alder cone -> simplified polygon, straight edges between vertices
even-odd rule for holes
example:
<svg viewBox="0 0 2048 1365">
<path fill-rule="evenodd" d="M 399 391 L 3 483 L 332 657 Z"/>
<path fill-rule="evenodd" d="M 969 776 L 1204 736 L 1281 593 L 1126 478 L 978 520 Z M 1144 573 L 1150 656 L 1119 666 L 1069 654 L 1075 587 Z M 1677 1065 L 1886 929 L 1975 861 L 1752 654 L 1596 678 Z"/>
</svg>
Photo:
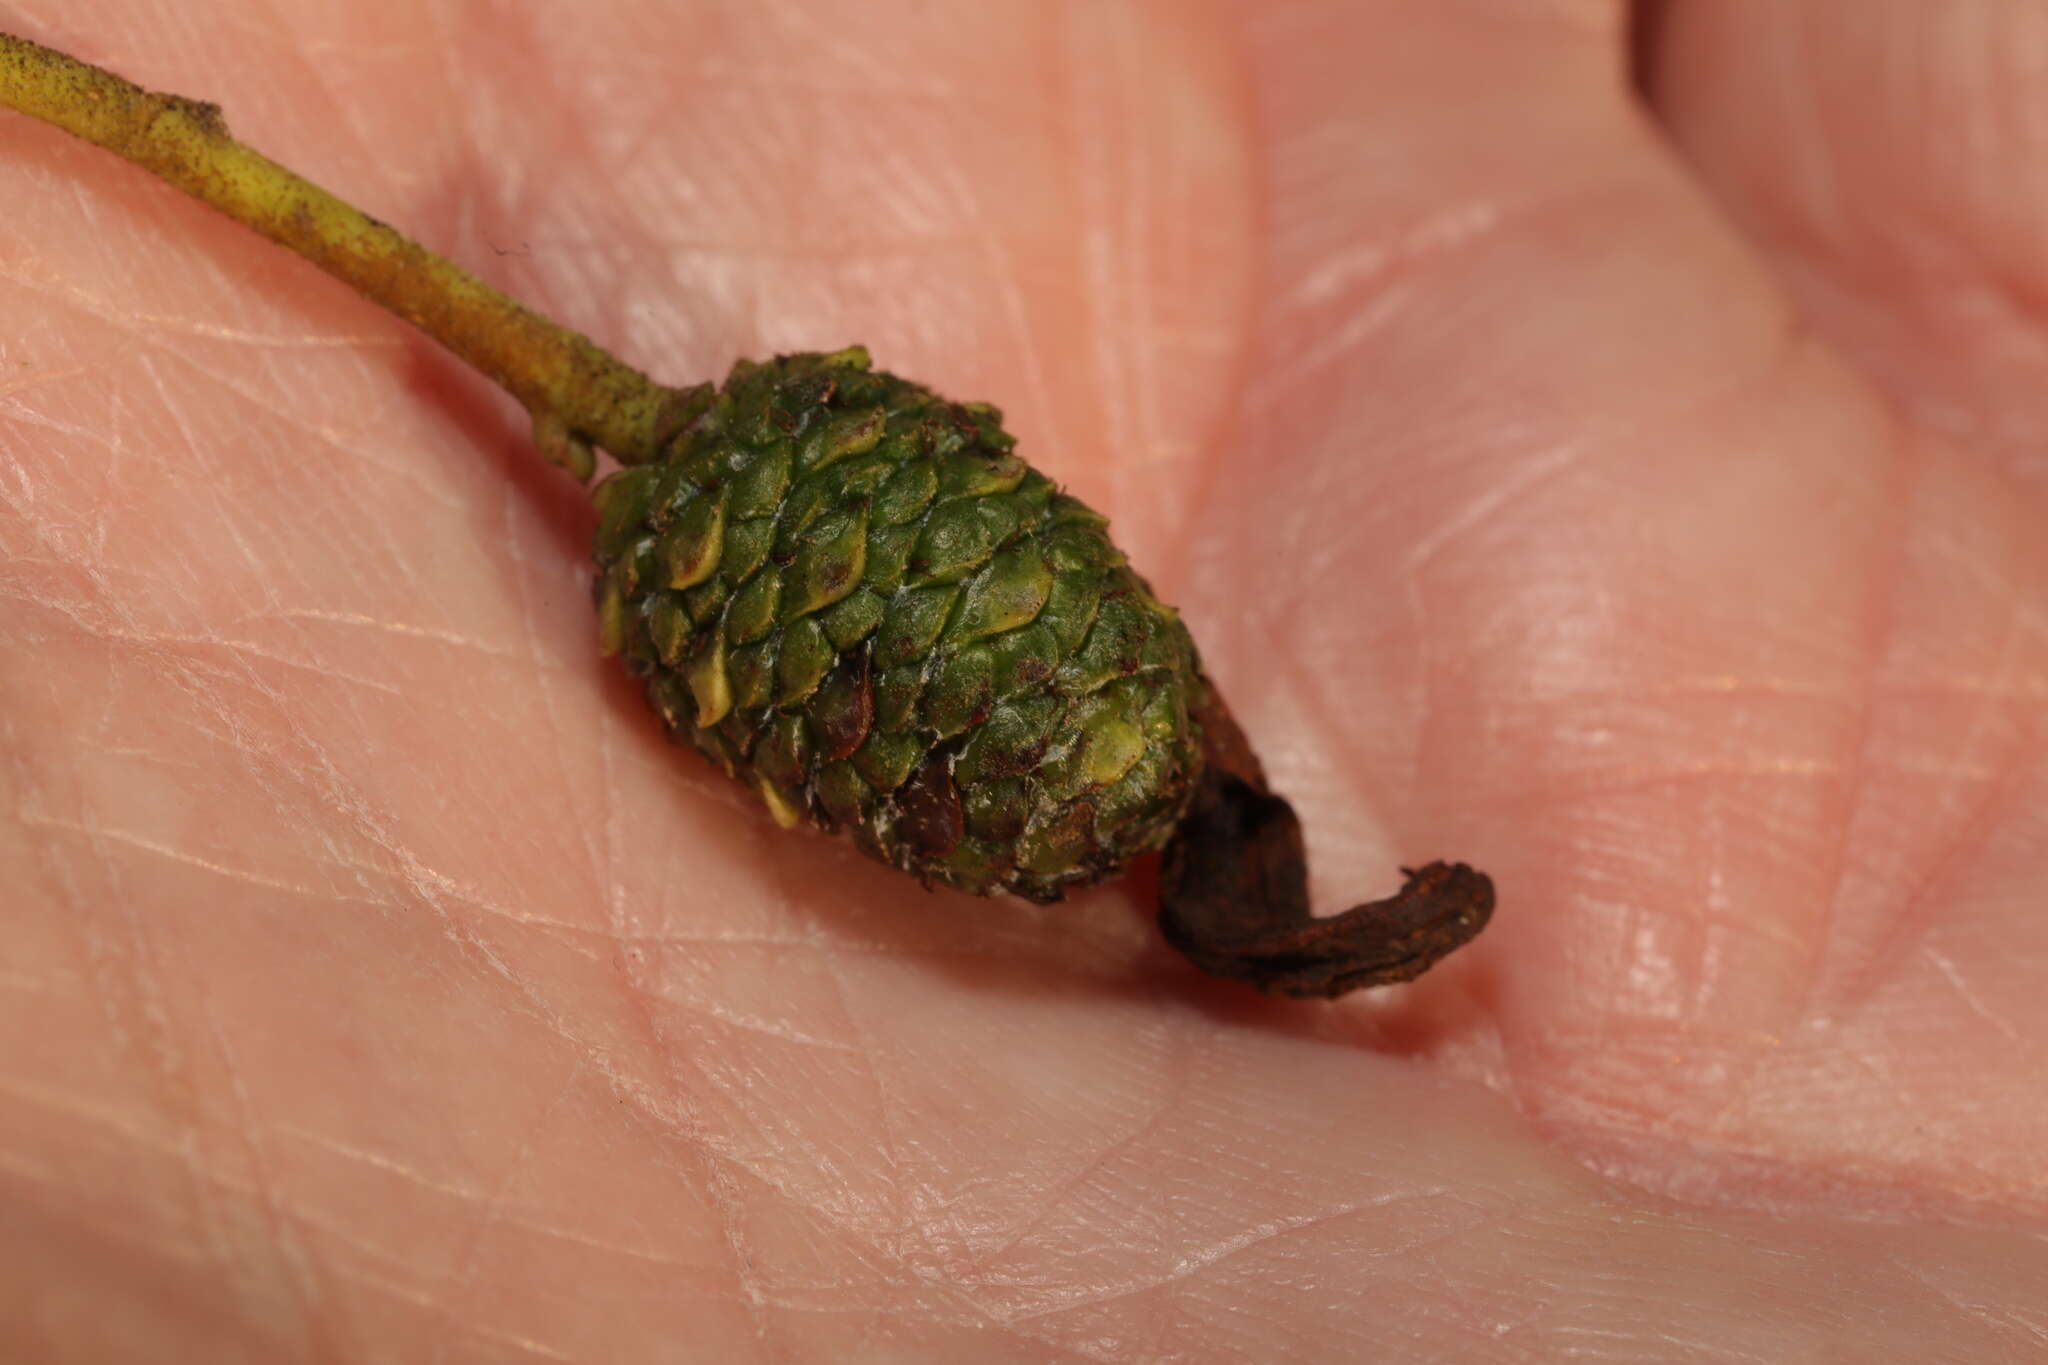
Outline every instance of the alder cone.
<svg viewBox="0 0 2048 1365">
<path fill-rule="evenodd" d="M 784 825 L 802 820 L 847 833 L 863 850 L 928 882 L 1050 901 L 1165 843 L 1192 796 L 1202 762 L 1196 707 L 1206 687 L 1189 634 L 1108 539 L 1105 520 L 1024 463 L 993 406 L 952 402 L 870 365 L 865 350 L 739 362 L 721 387 L 691 391 L 691 416 L 660 461 L 617 472 L 598 488 L 597 589 L 604 645 L 640 677 L 665 725 L 758 791 Z"/>
</svg>

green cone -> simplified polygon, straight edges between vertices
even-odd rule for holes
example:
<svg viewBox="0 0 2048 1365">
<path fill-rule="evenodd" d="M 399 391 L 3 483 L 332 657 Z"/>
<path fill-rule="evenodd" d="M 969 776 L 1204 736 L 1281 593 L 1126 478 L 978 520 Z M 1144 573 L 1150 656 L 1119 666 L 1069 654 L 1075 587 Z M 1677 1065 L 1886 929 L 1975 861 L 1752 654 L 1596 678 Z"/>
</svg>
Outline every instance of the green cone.
<svg viewBox="0 0 2048 1365">
<path fill-rule="evenodd" d="M 1285 995 L 1321 996 L 1411 979 L 1483 929 L 1495 906 L 1491 879 L 1463 864 L 1431 863 L 1409 872 L 1397 895 L 1321 919 L 1310 913 L 1301 826 L 1205 677 L 1186 631 L 1108 541 L 1103 520 L 1019 461 L 993 407 L 954 403 L 870 366 L 862 348 L 737 365 L 723 389 L 667 387 L 234 139 L 216 106 L 147 90 L 55 51 L 0 32 L 0 101 L 109 149 L 299 254 L 439 341 L 526 406 L 540 452 L 587 481 L 600 446 L 630 468 L 599 487 L 598 596 L 603 647 L 628 659 L 668 726 L 756 787 L 778 819 L 844 829 L 871 855 L 931 882 L 1050 900 L 1161 844 L 1160 913 L 1164 936 L 1203 970 Z"/>
<path fill-rule="evenodd" d="M 721 389 L 699 391 L 695 414 L 657 462 L 620 471 L 598 487 L 597 587 L 604 644 L 641 677 L 663 722 L 760 793 L 778 820 L 846 831 L 865 852 L 925 880 L 979 893 L 1005 889 L 1042 902 L 1114 873 L 1133 856 L 1163 845 L 1189 801 L 1202 760 L 1192 709 L 1203 683 L 1190 635 L 1106 537 L 1104 520 L 1019 459 L 994 407 L 954 403 L 870 365 L 858 348 L 737 364 Z"/>
</svg>

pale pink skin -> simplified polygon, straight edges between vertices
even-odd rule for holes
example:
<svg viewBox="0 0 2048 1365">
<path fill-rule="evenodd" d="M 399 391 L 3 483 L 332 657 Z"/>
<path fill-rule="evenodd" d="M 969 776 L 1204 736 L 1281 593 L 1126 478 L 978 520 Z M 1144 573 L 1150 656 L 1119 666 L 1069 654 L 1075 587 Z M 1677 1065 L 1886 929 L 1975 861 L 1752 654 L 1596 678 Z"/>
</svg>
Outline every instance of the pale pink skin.
<svg viewBox="0 0 2048 1365">
<path fill-rule="evenodd" d="M 719 375 L 736 355 L 867 342 L 883 365 L 1005 408 L 1030 457 L 1097 505 L 1194 632 L 1307 827 L 1322 904 L 1385 893 L 1399 863 L 1463 857 L 1496 876 L 1501 909 L 1486 936 L 1415 986 L 1325 1006 L 1273 1003 L 1198 977 L 1155 939 L 1141 881 L 1046 910 L 927 893 L 824 837 L 793 835 L 659 729 L 594 643 L 581 496 L 532 456 L 515 409 L 397 322 L 109 156 L 7 115 L 0 135 L 0 1358 L 28 1361 L 1024 1361 L 2023 1360 L 2048 1347 L 2048 503 L 2048 136 L 2038 64 L 2048 12 L 2006 0 L 1679 0 L 1653 44 L 1659 130 L 1626 89 L 1625 8 L 1608 0 L 1353 0 L 1244 4 L 233 5 L 68 0 L 0 6 L 0 25 L 221 104 L 240 134 L 668 379 Z"/>
</svg>

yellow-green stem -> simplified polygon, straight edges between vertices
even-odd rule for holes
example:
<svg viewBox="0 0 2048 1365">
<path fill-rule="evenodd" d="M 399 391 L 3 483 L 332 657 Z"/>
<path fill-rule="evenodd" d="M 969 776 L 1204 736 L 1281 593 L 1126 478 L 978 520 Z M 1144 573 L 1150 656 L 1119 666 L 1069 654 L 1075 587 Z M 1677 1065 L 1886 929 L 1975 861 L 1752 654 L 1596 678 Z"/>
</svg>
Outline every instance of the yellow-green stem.
<svg viewBox="0 0 2048 1365">
<path fill-rule="evenodd" d="M 104 70 L 16 37 L 0 33 L 0 101 L 117 154 L 300 255 L 428 334 L 522 402 L 532 416 L 543 451 L 587 478 L 590 443 L 602 447 L 624 463 L 646 463 L 695 394 L 661 387 L 580 334 L 555 324 L 394 230 L 235 140 L 215 105 L 143 89 Z"/>
</svg>

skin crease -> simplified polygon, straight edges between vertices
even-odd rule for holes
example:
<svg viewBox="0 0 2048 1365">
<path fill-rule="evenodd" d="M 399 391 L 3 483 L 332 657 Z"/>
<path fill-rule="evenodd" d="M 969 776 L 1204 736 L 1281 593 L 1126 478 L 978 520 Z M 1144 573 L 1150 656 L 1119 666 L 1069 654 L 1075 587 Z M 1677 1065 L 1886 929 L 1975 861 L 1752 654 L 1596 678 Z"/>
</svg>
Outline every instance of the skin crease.
<svg viewBox="0 0 2048 1365">
<path fill-rule="evenodd" d="M 2048 575 L 2042 127 L 2028 65 L 2048 42 L 2048 11 L 2003 0 L 1674 0 L 1639 52 L 1654 109 L 1630 95 L 1624 7 L 1584 0 L 1018 5 L 240 5 L 224 20 L 153 2 L 0 5 L 0 26 L 223 106 L 241 136 L 670 380 L 720 373 L 735 355 L 867 341 L 883 365 L 1006 408 L 1029 456 L 1096 505 L 1194 633 L 1306 826 L 1323 904 L 1384 893 L 1400 860 L 1469 858 L 1502 887 L 1488 934 L 1415 986 L 1320 1007 L 1266 1002 L 1196 977 L 1149 930 L 1143 879 L 1046 910 L 923 893 L 826 839 L 794 837 L 658 730 L 593 642 L 585 505 L 532 455 L 510 407 L 400 325 L 101 152 L 0 120 L 0 1357 L 44 1361 L 2019 1360 L 2048 1349 L 2048 918 Z"/>
</svg>

